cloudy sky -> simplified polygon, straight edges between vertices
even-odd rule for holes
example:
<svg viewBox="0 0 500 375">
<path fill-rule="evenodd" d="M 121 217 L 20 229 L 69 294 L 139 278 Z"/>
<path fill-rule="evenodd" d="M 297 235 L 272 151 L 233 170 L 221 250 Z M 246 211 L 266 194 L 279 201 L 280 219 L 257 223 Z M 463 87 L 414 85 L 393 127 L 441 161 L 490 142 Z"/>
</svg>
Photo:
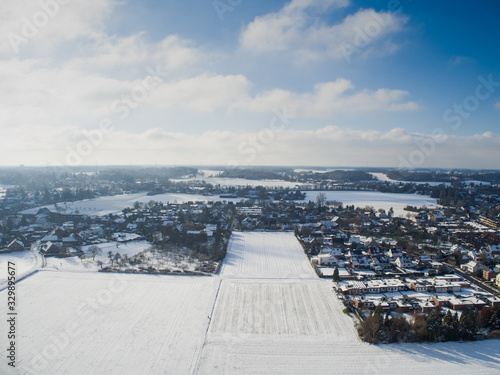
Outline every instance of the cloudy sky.
<svg viewBox="0 0 500 375">
<path fill-rule="evenodd" d="M 152 0 L 148 1 L 112 0 L 2 0 L 0 16 L 0 165 L 111 165 L 134 164 L 161 165 L 284 165 L 479 168 L 499 168 L 500 152 L 500 29 L 498 25 L 499 2 L 491 0 L 472 7 L 468 1 L 412 1 L 302 0 L 280 1 L 258 0 Z"/>
</svg>

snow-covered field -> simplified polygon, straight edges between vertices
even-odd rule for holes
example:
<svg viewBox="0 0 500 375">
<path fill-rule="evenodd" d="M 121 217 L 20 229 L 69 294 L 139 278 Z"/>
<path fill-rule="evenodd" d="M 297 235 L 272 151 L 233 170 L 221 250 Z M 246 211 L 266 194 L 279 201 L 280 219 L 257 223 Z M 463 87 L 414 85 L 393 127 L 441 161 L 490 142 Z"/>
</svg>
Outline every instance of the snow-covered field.
<svg viewBox="0 0 500 375">
<path fill-rule="evenodd" d="M 219 276 L 211 277 L 168 276 L 57 272 L 40 272 L 17 284 L 18 301 L 17 352 L 18 366 L 15 370 L 5 367 L 5 355 L 0 358 L 0 374 L 293 374 L 500 374 L 500 340 L 464 343 L 384 345 L 376 346 L 363 343 L 357 338 L 352 319 L 342 312 L 342 306 L 332 291 L 331 281 L 320 279 L 305 270 L 310 264 L 292 233 L 235 233 Z M 8 348 L 6 334 L 1 334 L 0 347 Z M 0 316 L 6 317 L 6 303 L 0 303 Z M 6 319 L 0 319 L 0 332 L 6 332 Z M 0 300 L 5 301 L 7 293 L 3 290 Z"/>
<path fill-rule="evenodd" d="M 17 357 L 17 367 L 11 372 L 5 364 L 4 349 L 0 361 L 0 374 L 190 374 L 194 368 L 198 352 L 202 346 L 215 293 L 216 279 L 208 277 L 180 277 L 168 276 L 64 273 L 47 271 L 38 273 L 18 284 Z M 0 308 L 1 322 L 0 348 L 7 349 L 6 324 L 6 294 L 2 291 Z"/>
<path fill-rule="evenodd" d="M 500 370 L 500 345 L 498 340 L 474 343 L 416 344 L 374 346 L 361 342 L 358 338 L 351 318 L 342 312 L 343 307 L 332 291 L 331 282 L 314 277 L 300 278 L 301 272 L 288 272 L 289 268 L 300 269 L 310 265 L 300 246 L 293 245 L 293 233 L 236 233 L 222 270 L 220 287 L 210 325 L 197 370 L 201 374 L 421 374 L 425 373 L 486 374 L 497 374 Z M 283 268 L 269 267 L 265 264 L 273 255 L 286 259 L 279 263 Z M 235 279 L 236 270 L 247 270 L 241 277 L 249 277 Z"/>
<path fill-rule="evenodd" d="M 331 313 L 341 310 L 338 300 L 334 298 L 330 285 L 319 280 L 304 282 L 300 280 L 272 281 L 224 280 L 222 283 L 212 323 L 210 327 L 210 340 L 228 337 L 229 339 L 254 338 L 260 336 L 278 339 L 282 338 L 311 337 L 331 337 L 336 341 L 357 341 L 352 322 L 342 313 L 341 317 Z"/>
<path fill-rule="evenodd" d="M 316 278 L 317 276 L 304 254 L 303 249 L 292 233 L 260 232 L 235 232 L 231 238 L 230 249 L 223 264 L 221 272 L 225 278 L 235 277 L 246 278 Z"/>
<path fill-rule="evenodd" d="M 122 243 L 112 241 L 96 245 L 101 249 L 101 254 L 96 255 L 94 262 L 91 258 L 89 258 L 82 260 L 78 257 L 58 258 L 50 257 L 46 258 L 46 268 L 54 270 L 78 272 L 83 272 L 87 271 L 94 272 L 98 272 L 101 267 L 98 265 L 97 261 L 101 261 L 104 267 L 112 264 L 108 256 L 109 251 L 115 254 L 118 253 L 122 256 L 126 256 L 131 257 L 149 248 L 152 245 L 146 241 L 137 241 Z M 86 251 L 91 245 L 81 247 L 83 251 Z"/>
<path fill-rule="evenodd" d="M 498 340 L 467 343 L 425 344 L 407 344 L 376 346 L 366 344 L 338 342 L 314 337 L 293 337 L 281 340 L 275 340 L 271 337 L 262 336 L 255 339 L 232 340 L 229 345 L 224 341 L 209 343 L 204 349 L 202 362 L 198 372 L 202 374 L 357 374 L 392 374 L 396 375 L 407 374 L 498 374 L 500 370 Z"/>
<path fill-rule="evenodd" d="M 23 251 L 21 252 L 14 252 L 10 253 L 0 254 L 0 289 L 6 285 L 8 276 L 7 272 L 8 270 L 8 262 L 12 262 L 15 264 L 16 274 L 17 278 L 20 278 L 34 271 L 42 266 L 42 259 L 40 255 L 35 252 L 29 251 Z"/>
</svg>

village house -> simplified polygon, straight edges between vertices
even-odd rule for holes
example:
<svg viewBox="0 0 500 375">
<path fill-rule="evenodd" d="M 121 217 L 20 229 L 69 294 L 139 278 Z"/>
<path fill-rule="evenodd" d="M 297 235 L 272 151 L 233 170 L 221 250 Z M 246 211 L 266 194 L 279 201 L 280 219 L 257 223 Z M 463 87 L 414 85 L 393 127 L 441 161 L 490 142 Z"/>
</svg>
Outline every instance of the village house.
<svg viewBox="0 0 500 375">
<path fill-rule="evenodd" d="M 409 257 L 407 256 L 401 256 L 396 259 L 395 264 L 400 268 L 409 268 L 413 267 L 413 263 Z"/>
<path fill-rule="evenodd" d="M 485 266 L 475 261 L 471 261 L 467 263 L 462 265 L 461 266 L 460 268 L 465 271 L 470 273 L 474 273 L 481 270 L 485 268 Z"/>
</svg>

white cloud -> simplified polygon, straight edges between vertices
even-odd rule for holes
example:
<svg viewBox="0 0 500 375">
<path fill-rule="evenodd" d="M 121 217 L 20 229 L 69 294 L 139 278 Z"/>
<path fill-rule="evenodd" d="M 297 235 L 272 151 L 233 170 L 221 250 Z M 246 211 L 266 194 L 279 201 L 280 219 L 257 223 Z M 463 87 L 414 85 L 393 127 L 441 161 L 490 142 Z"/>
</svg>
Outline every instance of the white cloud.
<svg viewBox="0 0 500 375">
<path fill-rule="evenodd" d="M 403 129 L 396 128 L 386 132 L 356 130 L 331 126 L 315 130 L 298 130 L 287 127 L 273 131 L 268 128 L 259 132 L 239 133 L 224 131 L 209 131 L 199 134 L 187 134 L 183 132 L 170 132 L 156 127 L 137 133 L 120 130 L 104 136 L 102 143 L 90 147 L 90 153 L 80 158 L 81 165 L 138 164 L 161 164 L 266 165 L 373 166 L 402 167 L 401 160 L 413 160 L 418 162 L 415 167 L 486 168 L 497 168 L 495 162 L 500 156 L 500 135 L 489 132 L 470 136 L 443 135 L 438 139 L 426 134 L 409 133 Z M 53 128 L 49 127 L 34 128 L 11 128 L 5 137 L 0 138 L 0 160 L 3 165 L 45 165 L 64 164 L 72 151 L 73 158 L 82 142 L 88 142 L 84 132 L 72 127 Z M 419 145 L 433 141 L 432 152 L 423 152 Z"/>
<path fill-rule="evenodd" d="M 59 68 L 50 67 L 44 60 L 15 60 L 0 61 L 0 78 L 2 82 L 2 89 L 0 93 L 0 109 L 1 115 L 0 126 L 13 126 L 30 124 L 35 125 L 60 121 L 68 121 L 73 116 L 81 117 L 85 120 L 97 116 L 107 115 L 112 102 L 122 94 L 128 91 L 136 82 L 119 81 L 96 74 L 85 74 L 69 67 Z"/>
<path fill-rule="evenodd" d="M 122 68 L 123 67 L 131 68 L 139 66 L 143 67 L 147 65 L 155 66 L 159 65 L 163 71 L 168 71 L 170 72 L 188 65 L 192 65 L 199 61 L 203 55 L 199 49 L 193 46 L 193 43 L 176 35 L 169 35 L 159 42 L 147 42 L 144 31 L 127 37 L 111 36 L 101 33 L 94 35 L 93 41 L 84 47 L 88 52 L 86 56 L 70 60 L 67 64 L 88 71 L 98 71 Z"/>
<path fill-rule="evenodd" d="M 0 77 L 2 84 L 0 95 L 0 127 L 12 126 L 49 124 L 60 125 L 64 123 L 83 125 L 103 116 L 117 116 L 117 107 L 136 91 L 141 97 L 133 102 L 130 108 L 137 107 L 159 111 L 164 115 L 174 112 L 183 111 L 204 113 L 219 110 L 243 116 L 245 112 L 271 113 L 274 108 L 288 107 L 298 116 L 306 118 L 324 118 L 346 113 L 350 114 L 374 111 L 407 111 L 417 109 L 419 105 L 406 99 L 409 95 L 406 91 L 386 89 L 371 90 L 365 89 L 355 90 L 352 82 L 344 79 L 316 84 L 312 92 L 300 93 L 279 89 L 252 94 L 252 82 L 242 74 L 226 75 L 206 73 L 183 79 L 168 79 L 168 70 L 159 70 L 160 77 L 153 78 L 144 65 L 137 75 L 141 78 L 133 79 L 111 78 L 105 74 L 85 72 L 77 65 L 68 63 L 61 67 L 54 67 L 45 60 L 14 60 L 0 61 Z M 176 37 L 164 39 L 170 42 Z M 170 66 L 176 66 L 174 61 Z"/>
<path fill-rule="evenodd" d="M 279 11 L 255 18 L 242 32 L 240 36 L 240 45 L 242 49 L 257 54 L 286 51 L 302 62 L 325 59 L 349 59 L 355 53 L 366 55 L 371 51 L 375 51 L 379 54 L 393 52 L 397 46 L 391 42 L 387 43 L 386 37 L 399 31 L 407 21 L 407 17 L 396 12 L 378 12 L 372 9 L 359 10 L 354 14 L 348 16 L 339 23 L 334 25 L 328 25 L 321 21 L 320 15 L 325 9 L 334 5 L 340 7 L 348 5 L 348 1 L 335 1 L 293 0 Z"/>
<path fill-rule="evenodd" d="M 249 100 L 248 93 L 251 87 L 251 83 L 244 75 L 218 75 L 206 73 L 194 77 L 165 83 L 161 85 L 151 93 L 151 98 L 146 105 L 159 109 L 165 109 L 178 108 L 201 111 L 213 111 L 222 108 L 229 108 L 240 102 L 245 102 Z"/>
<path fill-rule="evenodd" d="M 34 51 L 43 53 L 62 42 L 70 41 L 80 37 L 91 37 L 96 31 L 104 28 L 103 22 L 109 15 L 115 4 L 115 0 L 42 0 L 38 1 L 24 0 L 3 0 L 2 5 L 2 21 L 0 25 L 0 53 L 12 55 L 20 53 L 29 53 Z"/>
<path fill-rule="evenodd" d="M 341 113 L 357 113 L 371 111 L 403 111 L 414 110 L 418 108 L 418 104 L 411 101 L 403 101 L 409 94 L 405 91 L 400 90 L 380 89 L 374 91 L 366 89 L 352 93 L 354 87 L 353 83 L 345 79 L 339 79 L 333 82 L 326 82 L 315 85 L 312 93 L 299 94 L 284 90 L 277 89 L 263 93 L 240 105 L 242 109 L 259 112 L 269 112 L 274 108 L 280 108 L 285 105 L 290 108 L 298 115 L 306 117 L 325 117 Z"/>
</svg>

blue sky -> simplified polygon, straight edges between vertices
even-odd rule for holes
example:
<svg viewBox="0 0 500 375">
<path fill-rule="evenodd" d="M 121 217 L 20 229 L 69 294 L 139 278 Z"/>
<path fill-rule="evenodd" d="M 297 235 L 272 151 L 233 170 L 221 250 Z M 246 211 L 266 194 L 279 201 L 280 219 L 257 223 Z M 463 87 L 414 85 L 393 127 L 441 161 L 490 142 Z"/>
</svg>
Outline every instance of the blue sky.
<svg viewBox="0 0 500 375">
<path fill-rule="evenodd" d="M 0 141 L 1 165 L 166 164 L 384 166 L 397 167 L 496 168 L 500 153 L 500 60 L 498 19 L 500 3 L 486 0 L 476 7 L 465 1 L 441 1 L 433 3 L 418 1 L 297 0 L 286 1 L 212 0 L 173 1 L 45 0 L 38 2 L 6 0 L 0 34 L 0 72 L 4 88 L 0 98 L 0 127 L 4 135 Z M 289 113 L 283 122 L 279 119 L 282 112 Z"/>
</svg>

